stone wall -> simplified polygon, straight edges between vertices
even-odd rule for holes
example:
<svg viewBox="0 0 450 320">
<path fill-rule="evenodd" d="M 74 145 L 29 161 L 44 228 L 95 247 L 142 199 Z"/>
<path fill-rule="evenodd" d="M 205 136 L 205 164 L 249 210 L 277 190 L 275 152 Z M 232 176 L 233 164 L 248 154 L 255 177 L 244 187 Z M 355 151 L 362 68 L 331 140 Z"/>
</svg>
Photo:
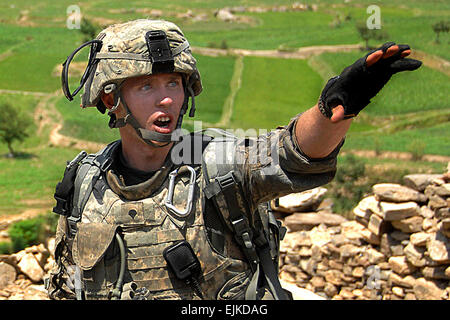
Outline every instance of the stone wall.
<svg viewBox="0 0 450 320">
<path fill-rule="evenodd" d="M 330 207 L 322 201 L 323 190 L 308 191 L 309 194 L 316 194 L 316 198 L 311 197 L 307 206 L 303 206 L 306 196 L 303 194 L 291 195 L 272 204 L 279 218 L 285 216 L 282 220 L 289 230 L 281 245 L 280 278 L 329 299 L 441 299 L 450 300 L 450 172 L 442 175 L 433 175 L 419 174 L 405 176 L 403 185 L 386 183 L 373 185 L 372 194 L 361 200 L 353 211 L 355 220 L 347 220 L 331 212 Z M 304 212 L 314 208 L 314 212 Z"/>
</svg>

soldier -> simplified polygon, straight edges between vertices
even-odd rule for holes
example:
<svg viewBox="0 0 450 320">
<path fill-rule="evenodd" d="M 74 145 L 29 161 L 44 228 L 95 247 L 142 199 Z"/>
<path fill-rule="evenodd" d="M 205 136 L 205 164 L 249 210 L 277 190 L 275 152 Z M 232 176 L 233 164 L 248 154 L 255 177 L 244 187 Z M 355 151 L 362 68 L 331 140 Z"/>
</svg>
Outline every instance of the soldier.
<svg viewBox="0 0 450 320">
<path fill-rule="evenodd" d="M 418 69 L 420 61 L 404 58 L 411 52 L 408 46 L 389 43 L 361 58 L 327 83 L 316 105 L 270 133 L 252 138 L 238 138 L 218 129 L 180 135 L 181 122 L 191 103 L 189 115 L 194 117 L 195 107 L 194 98 L 203 90 L 200 76 L 188 42 L 179 28 L 171 22 L 142 19 L 108 27 L 93 40 L 74 51 L 64 64 L 62 78 L 64 91 L 69 100 L 84 86 L 81 107 L 95 106 L 102 112 L 108 111 L 110 128 L 119 128 L 121 138 L 95 154 L 81 153 L 67 165 L 63 180 L 58 184 L 55 194 L 57 204 L 53 211 L 61 215 L 57 230 L 55 255 L 57 264 L 47 282 L 49 297 L 56 299 L 286 299 L 290 296 L 281 288 L 278 278 L 278 251 L 283 229 L 271 213 L 267 201 L 290 193 L 303 191 L 329 182 L 336 172 L 336 158 L 352 120 L 371 100 L 395 72 Z M 75 92 L 70 92 L 67 84 L 68 69 L 73 56 L 85 45 L 91 45 L 89 63 L 80 85 Z"/>
</svg>

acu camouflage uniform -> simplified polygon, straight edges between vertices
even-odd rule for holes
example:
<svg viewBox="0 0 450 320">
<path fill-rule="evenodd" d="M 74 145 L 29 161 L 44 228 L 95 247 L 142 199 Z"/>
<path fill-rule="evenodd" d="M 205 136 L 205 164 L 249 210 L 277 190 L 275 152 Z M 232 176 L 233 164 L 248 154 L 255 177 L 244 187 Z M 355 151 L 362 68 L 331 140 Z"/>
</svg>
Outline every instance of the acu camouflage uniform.
<svg viewBox="0 0 450 320">
<path fill-rule="evenodd" d="M 131 298 L 127 287 L 146 288 L 149 292 L 148 299 L 199 299 L 194 291 L 183 282 L 176 279 L 168 270 L 162 255 L 163 249 L 179 240 L 188 240 L 201 262 L 202 272 L 199 283 L 205 299 L 242 299 L 252 274 L 250 266 L 235 240 L 230 227 L 217 228 L 218 213 L 205 194 L 205 165 L 194 167 L 197 173 L 193 209 L 189 216 L 181 218 L 171 213 L 163 204 L 168 192 L 169 174 L 175 167 L 169 158 L 163 167 L 148 181 L 135 186 L 125 186 L 113 170 L 107 170 L 97 181 L 84 208 L 75 238 L 71 240 L 68 235 L 66 218 L 62 216 L 58 227 L 55 253 L 58 263 L 50 281 L 49 292 L 53 298 L 74 297 L 72 279 L 74 270 L 72 266 L 76 264 L 81 268 L 87 299 L 108 299 L 119 274 L 119 255 L 114 235 L 119 231 L 126 246 L 126 271 L 122 299 Z M 253 215 L 248 217 L 252 224 L 267 220 L 267 216 L 260 216 L 257 207 L 265 201 L 291 193 L 303 191 L 329 182 L 334 177 L 337 150 L 325 159 L 316 160 L 308 159 L 297 147 L 292 133 L 295 120 L 285 128 L 281 128 L 267 135 L 245 141 L 237 139 L 231 143 L 235 148 L 235 159 L 241 157 L 244 161 L 234 161 L 233 171 L 242 181 L 242 191 Z M 271 167 L 275 172 L 265 173 L 264 169 L 272 164 L 269 156 L 266 163 L 249 163 L 247 156 L 272 139 L 279 140 L 279 164 Z M 173 204 L 179 208 L 185 208 L 190 172 L 182 165 L 176 180 Z M 205 150 L 203 159 L 212 162 L 217 155 L 215 148 L 225 147 L 225 142 L 212 141 Z M 223 237 L 223 242 L 214 240 L 221 232 Z M 64 290 L 56 290 L 55 284 Z M 85 183 L 90 182 L 87 176 Z"/>
<path fill-rule="evenodd" d="M 184 137 L 179 143 L 188 143 L 200 138 L 203 151 L 193 156 L 197 159 L 183 164 L 174 164 L 170 152 L 162 168 L 148 180 L 136 185 L 126 185 L 114 165 L 121 151 L 120 141 L 110 144 L 104 152 L 87 156 L 81 161 L 76 174 L 75 187 L 71 195 L 71 206 L 80 219 L 74 224 L 66 215 L 61 217 L 57 229 L 55 254 L 57 265 L 52 271 L 48 284 L 50 298 L 59 299 L 80 297 L 81 293 L 76 290 L 82 288 L 84 297 L 88 299 L 132 298 L 159 299 L 199 299 L 199 293 L 184 282 L 177 279 L 169 269 L 162 254 L 164 249 L 181 240 L 186 240 L 191 246 L 200 262 L 201 272 L 198 282 L 203 299 L 241 299 L 257 296 L 247 290 L 256 271 L 245 255 L 234 234 L 229 212 L 229 207 L 221 193 L 217 191 L 216 177 L 225 172 L 232 172 L 241 189 L 235 203 L 255 231 L 251 240 L 256 241 L 265 232 L 268 237 L 277 236 L 268 234 L 268 225 L 273 222 L 264 206 L 267 201 L 290 193 L 303 191 L 329 182 L 334 176 L 336 168 L 336 159 L 340 146 L 325 159 L 310 159 L 302 153 L 296 142 L 294 133 L 297 116 L 289 124 L 265 135 L 253 138 L 238 138 L 221 135 L 214 137 L 210 132 L 193 134 Z M 189 191 L 189 182 L 194 183 L 192 211 L 186 216 L 178 216 L 165 205 L 170 188 L 171 172 L 178 169 L 174 182 L 173 203 L 176 208 L 186 208 Z M 91 105 L 97 103 L 96 98 L 85 91 L 84 99 Z M 126 263 L 121 262 L 120 242 L 124 244 Z M 100 168 L 91 164 L 102 157 L 107 158 Z M 277 260 L 278 248 L 271 247 L 271 258 Z M 123 273 L 121 288 L 115 291 L 121 272 Z M 181 144 L 175 144 L 171 150 L 175 150 Z M 194 168 L 194 176 L 188 167 Z M 121 265 L 125 265 L 125 269 L 121 271 Z M 217 195 L 216 202 L 211 201 Z M 75 224 L 76 231 L 72 233 Z"/>
</svg>

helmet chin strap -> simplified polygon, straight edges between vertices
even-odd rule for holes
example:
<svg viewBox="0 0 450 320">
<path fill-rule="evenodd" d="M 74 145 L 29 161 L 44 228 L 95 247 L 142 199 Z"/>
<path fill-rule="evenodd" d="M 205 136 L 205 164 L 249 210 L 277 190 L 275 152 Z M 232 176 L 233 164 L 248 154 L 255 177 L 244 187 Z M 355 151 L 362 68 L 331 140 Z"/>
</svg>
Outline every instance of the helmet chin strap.
<svg viewBox="0 0 450 320">
<path fill-rule="evenodd" d="M 172 142 L 178 142 L 180 137 L 176 131 L 181 128 L 182 121 L 183 117 L 187 110 L 188 107 L 189 95 L 192 100 L 191 108 L 188 116 L 193 117 L 195 112 L 195 102 L 194 93 L 191 86 L 186 86 L 187 90 L 185 90 L 185 98 L 177 122 L 175 131 L 171 133 L 161 133 L 143 128 L 134 117 L 122 95 L 120 88 L 113 90 L 105 90 L 106 93 L 113 92 L 114 96 L 114 107 L 107 113 L 110 117 L 109 126 L 111 128 L 120 128 L 128 124 L 133 128 L 141 140 L 150 146 L 158 148 L 167 146 Z M 121 102 L 127 113 L 125 117 L 117 119 L 113 113 L 118 107 Z M 157 144 L 152 141 L 164 143 L 165 144 Z"/>
</svg>

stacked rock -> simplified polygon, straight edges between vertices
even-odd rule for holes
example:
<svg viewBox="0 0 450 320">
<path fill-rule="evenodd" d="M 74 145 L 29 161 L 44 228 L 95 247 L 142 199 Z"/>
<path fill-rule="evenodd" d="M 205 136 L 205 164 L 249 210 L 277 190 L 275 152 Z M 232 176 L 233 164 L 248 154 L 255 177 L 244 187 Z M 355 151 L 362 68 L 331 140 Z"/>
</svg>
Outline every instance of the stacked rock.
<svg viewBox="0 0 450 320">
<path fill-rule="evenodd" d="M 41 244 L 32 246 L 11 255 L 0 255 L 0 300 L 6 299 L 11 300 L 40 300 L 48 298 L 43 282 L 44 278 L 53 266 L 54 260 L 53 254 L 54 248 L 54 238 L 47 240 L 47 245 Z"/>
<path fill-rule="evenodd" d="M 308 219 L 297 218 L 306 213 L 296 213 L 297 217 L 290 215 L 283 220 L 289 231 L 281 244 L 280 273 L 281 278 L 330 299 L 449 299 L 450 283 L 450 174 L 436 175 L 417 174 L 404 176 L 404 185 L 386 183 L 373 185 L 372 194 L 361 200 L 354 210 L 355 220 L 331 223 L 329 219 L 315 219 L 317 225 L 307 224 L 301 225 L 301 221 L 312 221 L 311 215 L 320 216 L 324 213 L 307 213 Z"/>
</svg>

